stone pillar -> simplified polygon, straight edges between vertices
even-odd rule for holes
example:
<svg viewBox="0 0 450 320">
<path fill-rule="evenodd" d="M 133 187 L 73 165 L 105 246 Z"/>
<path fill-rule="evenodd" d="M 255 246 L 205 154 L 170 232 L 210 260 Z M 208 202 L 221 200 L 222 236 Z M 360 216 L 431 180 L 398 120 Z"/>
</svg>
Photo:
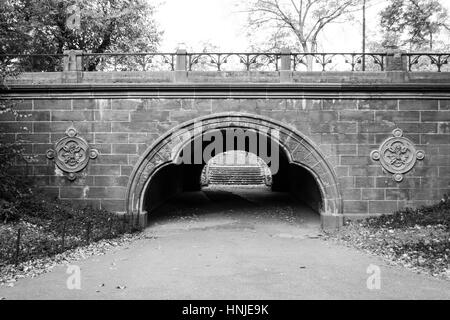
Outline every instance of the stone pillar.
<svg viewBox="0 0 450 320">
<path fill-rule="evenodd" d="M 79 50 L 70 50 L 64 51 L 64 55 L 65 55 L 64 59 L 63 76 L 63 83 L 77 83 L 81 78 L 81 74 L 83 70 L 82 61 L 82 57 L 83 51 Z"/>
<path fill-rule="evenodd" d="M 405 54 L 404 56 L 405 51 L 398 49 L 398 47 L 391 47 L 387 52 L 385 70 L 388 74 L 388 76 L 392 82 L 405 82 L 407 73 L 407 60 Z"/>
<path fill-rule="evenodd" d="M 72 71 L 83 71 L 82 64 L 82 57 L 83 51 L 79 50 L 67 50 L 69 51 L 64 51 L 64 55 L 66 55 L 64 58 L 64 70 L 65 72 Z"/>
<path fill-rule="evenodd" d="M 285 48 L 284 47 L 281 51 L 280 64 L 280 82 L 283 83 L 288 83 L 292 82 L 292 73 L 291 69 L 292 65 L 291 60 L 291 53 L 289 49 Z"/>
<path fill-rule="evenodd" d="M 137 219 L 137 226 L 142 230 L 146 228 L 148 224 L 148 215 L 147 211 L 144 211 L 140 214 L 138 214 Z"/>
<path fill-rule="evenodd" d="M 187 82 L 187 51 L 184 49 L 179 49 L 176 51 L 175 72 L 175 79 L 174 77 L 175 82 Z"/>
<path fill-rule="evenodd" d="M 344 224 L 344 220 L 343 215 L 337 214 L 321 214 L 321 227 L 324 231 L 328 231 L 330 232 L 339 230 Z"/>
</svg>

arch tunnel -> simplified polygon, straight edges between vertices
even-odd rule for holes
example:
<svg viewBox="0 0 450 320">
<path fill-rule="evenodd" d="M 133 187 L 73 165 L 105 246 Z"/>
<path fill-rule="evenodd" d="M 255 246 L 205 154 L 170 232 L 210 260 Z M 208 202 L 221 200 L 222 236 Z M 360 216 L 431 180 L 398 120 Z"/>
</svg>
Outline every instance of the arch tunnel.
<svg viewBox="0 0 450 320">
<path fill-rule="evenodd" d="M 209 141 L 202 140 L 203 135 L 195 139 L 185 146 L 181 152 L 180 158 L 186 158 L 185 155 L 189 153 L 190 158 L 180 163 L 171 163 L 165 166 L 154 175 L 147 187 L 144 197 L 143 209 L 150 214 L 156 209 L 177 194 L 184 192 L 200 191 L 202 189 L 201 180 L 201 174 L 209 160 L 223 152 L 234 151 L 243 151 L 252 153 L 251 139 L 246 137 L 243 145 L 239 146 L 236 140 L 234 144 L 226 143 L 223 139 L 222 151 L 219 153 L 215 150 L 206 157 L 202 157 L 200 161 L 194 161 L 199 159 L 194 159 L 196 154 L 205 155 L 205 150 L 208 146 Z M 311 207 L 315 212 L 319 213 L 322 205 L 322 198 L 320 190 L 314 177 L 304 168 L 297 164 L 290 163 L 283 149 L 279 146 L 273 147 L 276 142 L 268 138 L 267 143 L 268 149 L 276 152 L 276 154 L 267 154 L 271 160 L 268 164 L 272 176 L 271 191 L 290 193 L 295 199 Z M 219 135 L 226 136 L 230 136 L 229 131 L 236 129 L 229 128 L 220 131 Z M 257 146 L 265 144 L 257 141 Z M 256 155 L 264 153 L 259 150 Z M 257 136 L 257 140 L 265 137 Z"/>
<path fill-rule="evenodd" d="M 212 158 L 225 152 L 240 151 L 256 155 L 264 160 L 271 172 L 271 191 L 290 195 L 292 199 L 302 203 L 310 208 L 322 218 L 322 224 L 325 217 L 331 217 L 339 222 L 341 206 L 341 200 L 334 173 L 321 155 L 310 142 L 284 126 L 269 119 L 252 115 L 233 115 L 227 114 L 201 118 L 179 126 L 157 141 L 142 157 L 134 171 L 128 194 L 128 208 L 132 215 L 138 217 L 140 226 L 146 226 L 158 209 L 179 195 L 188 192 L 201 192 L 202 188 L 201 177 L 203 169 Z M 278 136 L 272 136 L 266 128 L 278 130 Z M 198 120 L 202 123 L 201 129 L 196 131 Z"/>
</svg>

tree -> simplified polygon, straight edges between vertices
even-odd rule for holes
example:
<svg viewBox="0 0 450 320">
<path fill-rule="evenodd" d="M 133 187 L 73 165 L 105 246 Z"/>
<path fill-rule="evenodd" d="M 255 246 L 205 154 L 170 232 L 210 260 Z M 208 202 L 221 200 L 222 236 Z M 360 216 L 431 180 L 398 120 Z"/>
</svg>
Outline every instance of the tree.
<svg viewBox="0 0 450 320">
<path fill-rule="evenodd" d="M 4 0 L 0 6 L 0 53 L 17 54 L 61 54 L 66 50 L 80 50 L 93 53 L 103 53 L 115 51 L 123 51 L 127 52 L 142 51 L 152 52 L 156 50 L 161 38 L 162 33 L 159 31 L 153 18 L 154 7 L 146 0 L 78 0 L 74 1 L 54 0 Z M 69 9 L 73 8 L 79 12 L 79 23 L 75 23 L 78 27 L 72 28 L 70 19 L 77 19 Z"/>
<path fill-rule="evenodd" d="M 436 36 L 443 30 L 450 30 L 450 25 L 448 22 L 448 12 L 438 0 L 390 0 L 389 4 L 380 14 L 381 19 L 380 24 L 383 31 L 384 39 L 384 45 L 392 45 L 402 47 L 407 47 L 410 51 L 415 50 L 428 49 L 432 51 L 436 40 Z"/>
<path fill-rule="evenodd" d="M 361 10 L 361 0 L 253 0 L 247 7 L 245 11 L 249 14 L 248 23 L 255 35 L 263 26 L 271 30 L 271 42 L 277 44 L 282 44 L 293 43 L 289 47 L 292 49 L 300 50 L 304 52 L 317 52 L 318 41 L 318 37 L 327 25 L 331 23 L 353 11 Z"/>
<path fill-rule="evenodd" d="M 0 125 L 0 219 L 6 220 L 12 215 L 16 214 L 14 206 L 7 203 L 30 192 L 29 184 L 31 179 L 18 175 L 11 171 L 15 164 L 27 160 L 24 154 L 23 141 L 12 138 L 11 135 L 6 134 L 5 130 Z M 15 108 L 16 101 L 4 98 L 0 98 L 0 117 L 9 121 L 16 119 L 19 115 Z M 6 69 L 4 64 L 0 63 L 0 89 L 4 90 L 8 89 L 5 82 L 7 78 L 15 77 L 18 73 Z"/>
</svg>

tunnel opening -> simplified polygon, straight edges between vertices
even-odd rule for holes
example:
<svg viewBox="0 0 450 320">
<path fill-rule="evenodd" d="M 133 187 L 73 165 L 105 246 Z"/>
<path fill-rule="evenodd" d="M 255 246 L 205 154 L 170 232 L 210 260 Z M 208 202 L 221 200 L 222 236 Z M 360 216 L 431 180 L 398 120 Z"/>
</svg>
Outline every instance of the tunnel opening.
<svg viewBox="0 0 450 320">
<path fill-rule="evenodd" d="M 231 186 L 271 186 L 272 177 L 270 169 L 263 159 L 252 153 L 241 151 L 228 151 L 211 158 L 204 167 L 201 174 L 201 187 L 226 185 Z"/>
<path fill-rule="evenodd" d="M 313 220 L 319 221 L 323 203 L 321 190 L 315 178 L 309 171 L 298 164 L 290 162 L 285 150 L 275 141 L 267 136 L 258 136 L 256 141 L 247 136 L 239 142 L 233 138 L 233 143 L 220 141 L 221 147 L 209 150 L 212 139 L 205 139 L 205 135 L 198 135 L 183 147 L 178 156 L 178 160 L 161 166 L 151 177 L 144 194 L 143 203 L 143 210 L 148 213 L 148 225 L 159 222 L 169 217 L 179 217 L 193 215 L 200 216 L 213 215 L 223 211 L 230 212 L 251 212 L 252 216 L 256 211 L 281 212 L 288 210 L 295 218 L 301 218 L 307 211 L 308 221 Z M 260 180 L 247 181 L 251 171 L 257 168 Z M 216 131 L 216 136 L 228 137 L 230 128 Z M 210 175 L 215 169 L 222 170 L 219 177 Z M 268 149 L 263 152 L 259 149 L 262 145 L 266 145 Z M 265 159 L 259 155 L 263 154 Z"/>
<path fill-rule="evenodd" d="M 328 230 L 341 228 L 343 221 L 343 201 L 339 183 L 333 167 L 317 146 L 303 134 L 292 127 L 264 116 L 237 112 L 226 112 L 192 119 L 173 128 L 156 140 L 139 158 L 131 174 L 126 195 L 126 210 L 129 217 L 134 223 L 142 228 L 148 225 L 148 218 L 153 219 L 160 207 L 176 203 L 177 196 L 189 194 L 188 201 L 197 198 L 193 195 L 202 195 L 201 173 L 209 160 L 220 153 L 234 150 L 255 153 L 264 160 L 270 168 L 272 179 L 270 189 L 272 195 L 281 194 L 288 195 L 297 202 L 303 201 L 312 211 L 320 213 L 321 227 Z M 231 139 L 235 144 L 224 143 L 217 137 L 228 131 L 240 131 L 245 131 L 241 137 Z M 252 132 L 262 133 L 264 138 L 255 142 Z M 209 142 L 217 140 L 221 148 L 211 148 Z M 264 144 L 260 141 L 267 143 L 267 154 L 262 153 Z M 260 198 L 264 203 L 264 197 Z"/>
</svg>

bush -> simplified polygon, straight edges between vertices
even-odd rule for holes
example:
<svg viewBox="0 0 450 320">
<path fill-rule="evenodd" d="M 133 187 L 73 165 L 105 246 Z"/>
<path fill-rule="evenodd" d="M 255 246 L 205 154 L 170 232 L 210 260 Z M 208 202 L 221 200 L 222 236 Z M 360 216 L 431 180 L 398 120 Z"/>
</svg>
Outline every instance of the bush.
<svg viewBox="0 0 450 320">
<path fill-rule="evenodd" d="M 14 204 L 10 202 L 0 199 L 0 220 L 2 220 L 5 224 L 11 221 L 14 221 L 19 219 L 19 212 Z"/>
<path fill-rule="evenodd" d="M 35 258 L 48 257 L 62 252 L 66 250 L 101 240 L 114 238 L 124 233 L 134 231 L 128 223 L 121 217 L 105 210 L 88 207 L 76 209 L 69 204 L 59 200 L 37 199 L 33 195 L 19 200 L 12 204 L 6 201 L 0 202 L 2 215 L 10 217 L 9 223 L 0 224 L 0 266 L 29 260 Z M 19 229 L 21 234 L 20 241 L 20 253 L 17 257 L 16 246 Z"/>
<path fill-rule="evenodd" d="M 416 209 L 407 208 L 398 211 L 390 215 L 383 215 L 379 217 L 368 219 L 365 225 L 372 227 L 381 227 L 386 226 L 392 228 L 401 228 L 418 226 L 439 225 L 443 225 L 450 231 L 450 201 L 448 196 L 446 195 L 440 203 L 430 206 L 426 206 Z"/>
</svg>

